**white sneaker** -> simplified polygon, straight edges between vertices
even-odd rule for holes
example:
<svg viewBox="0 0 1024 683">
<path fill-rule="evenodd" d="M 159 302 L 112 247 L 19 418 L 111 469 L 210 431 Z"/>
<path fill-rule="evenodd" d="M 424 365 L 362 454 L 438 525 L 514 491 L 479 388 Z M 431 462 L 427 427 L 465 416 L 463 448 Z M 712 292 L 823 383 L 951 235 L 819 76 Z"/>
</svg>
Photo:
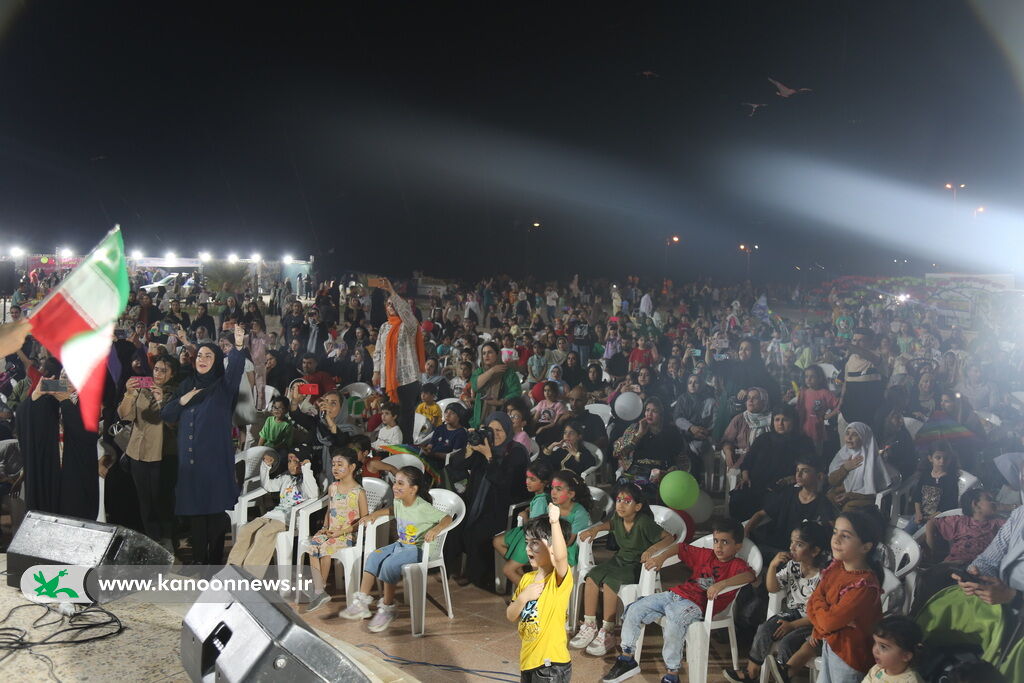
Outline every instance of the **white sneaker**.
<svg viewBox="0 0 1024 683">
<path fill-rule="evenodd" d="M 587 647 L 594 639 L 598 632 L 598 627 L 594 624 L 589 623 L 585 621 L 580 627 L 577 633 L 569 642 L 569 647 L 575 649 L 579 649 Z"/>
<path fill-rule="evenodd" d="M 586 649 L 587 654 L 595 656 L 604 656 L 608 651 L 613 649 L 615 644 L 615 637 L 602 628 L 598 632 Z"/>
<path fill-rule="evenodd" d="M 369 631 L 376 633 L 386 630 L 392 621 L 396 618 L 394 605 L 387 605 L 381 604 L 378 608 L 377 612 L 372 618 L 368 627 Z"/>
<path fill-rule="evenodd" d="M 368 596 L 364 597 L 360 594 L 356 594 L 353 598 L 352 603 L 339 612 L 339 617 L 351 620 L 360 620 L 372 617 L 368 606 L 372 603 L 372 599 Z"/>
</svg>

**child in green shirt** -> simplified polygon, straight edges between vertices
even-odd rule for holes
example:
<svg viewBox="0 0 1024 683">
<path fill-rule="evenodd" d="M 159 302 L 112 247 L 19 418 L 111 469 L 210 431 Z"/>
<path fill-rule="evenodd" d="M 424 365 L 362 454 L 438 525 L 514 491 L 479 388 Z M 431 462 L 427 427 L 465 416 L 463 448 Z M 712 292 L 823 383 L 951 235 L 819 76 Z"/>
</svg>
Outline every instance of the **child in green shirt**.
<svg viewBox="0 0 1024 683">
<path fill-rule="evenodd" d="M 288 397 L 278 396 L 272 400 L 271 409 L 272 416 L 268 418 L 259 434 L 258 446 L 265 446 L 279 450 L 291 448 L 292 443 L 293 425 L 288 417 L 290 404 Z"/>
</svg>

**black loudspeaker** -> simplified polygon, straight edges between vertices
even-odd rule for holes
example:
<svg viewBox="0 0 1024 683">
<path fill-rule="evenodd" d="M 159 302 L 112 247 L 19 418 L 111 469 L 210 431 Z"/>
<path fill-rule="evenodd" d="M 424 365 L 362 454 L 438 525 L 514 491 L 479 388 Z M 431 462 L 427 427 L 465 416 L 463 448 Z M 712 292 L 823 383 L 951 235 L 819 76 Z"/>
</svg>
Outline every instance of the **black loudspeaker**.
<svg viewBox="0 0 1024 683">
<path fill-rule="evenodd" d="M 172 565 L 174 558 L 170 552 L 144 534 L 116 525 L 34 511 L 29 511 L 7 550 L 7 584 L 19 588 L 22 574 L 31 566 L 40 564 L 75 565 L 94 567 L 105 565 Z"/>
<path fill-rule="evenodd" d="M 14 261 L 0 260 L 0 296 L 12 296 L 18 285 L 18 279 Z"/>
<path fill-rule="evenodd" d="M 213 683 L 286 681 L 293 683 L 339 681 L 366 682 L 370 680 L 354 662 L 323 640 L 277 595 L 263 589 L 253 590 L 248 586 L 256 578 L 237 566 L 227 566 L 210 579 L 210 589 L 202 593 L 184 618 L 180 647 L 183 668 L 192 681 Z"/>
</svg>

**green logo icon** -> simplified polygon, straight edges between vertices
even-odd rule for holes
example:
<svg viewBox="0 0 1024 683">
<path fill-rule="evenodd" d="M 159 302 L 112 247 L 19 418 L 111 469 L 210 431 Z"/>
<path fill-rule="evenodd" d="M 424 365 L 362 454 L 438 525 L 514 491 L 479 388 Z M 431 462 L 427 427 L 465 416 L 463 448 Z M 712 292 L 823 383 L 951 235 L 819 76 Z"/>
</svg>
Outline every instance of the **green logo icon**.
<svg viewBox="0 0 1024 683">
<path fill-rule="evenodd" d="M 41 570 L 36 572 L 33 577 L 38 585 L 35 589 L 36 596 L 54 599 L 59 599 L 58 595 L 62 594 L 69 598 L 76 599 L 80 597 L 77 592 L 70 588 L 59 588 L 60 578 L 68 574 L 67 569 L 63 569 L 51 579 L 47 580 Z"/>
</svg>

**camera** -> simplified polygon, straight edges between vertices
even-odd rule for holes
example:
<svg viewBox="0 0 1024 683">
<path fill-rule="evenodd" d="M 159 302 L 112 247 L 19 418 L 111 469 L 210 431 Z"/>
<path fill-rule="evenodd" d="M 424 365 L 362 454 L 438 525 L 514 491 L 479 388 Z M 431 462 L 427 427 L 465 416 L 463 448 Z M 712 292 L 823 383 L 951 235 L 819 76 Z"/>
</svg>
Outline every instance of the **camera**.
<svg viewBox="0 0 1024 683">
<path fill-rule="evenodd" d="M 489 427 L 483 425 L 474 430 L 470 430 L 468 434 L 468 444 L 472 446 L 480 446 L 486 441 L 489 443 L 493 443 L 493 430 Z"/>
</svg>

